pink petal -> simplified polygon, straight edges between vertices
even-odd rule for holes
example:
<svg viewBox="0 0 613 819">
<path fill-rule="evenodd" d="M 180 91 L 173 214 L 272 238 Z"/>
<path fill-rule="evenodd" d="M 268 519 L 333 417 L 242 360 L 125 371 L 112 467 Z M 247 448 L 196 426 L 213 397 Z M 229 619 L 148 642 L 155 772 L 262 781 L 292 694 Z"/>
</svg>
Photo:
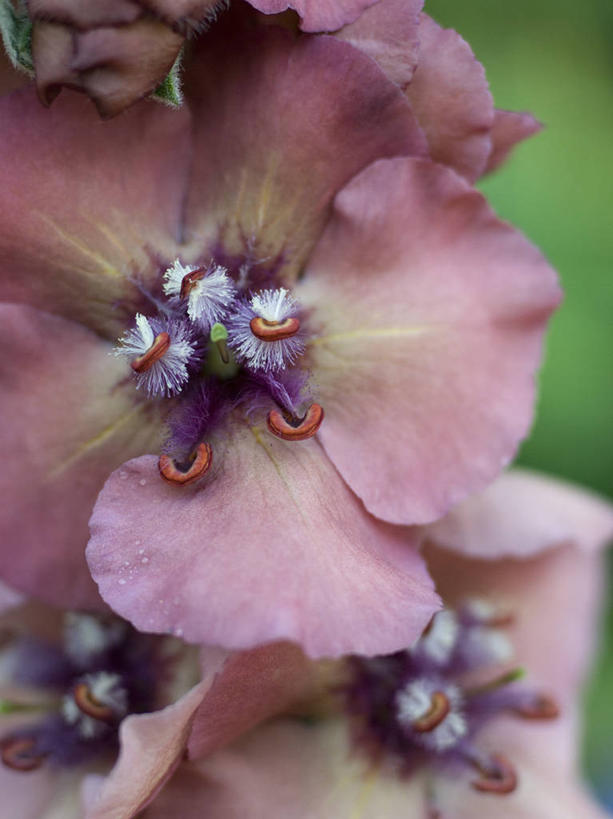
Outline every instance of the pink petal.
<svg viewBox="0 0 613 819">
<path fill-rule="evenodd" d="M 301 18 L 300 28 L 307 32 L 334 31 L 344 25 L 352 22 L 366 9 L 373 5 L 378 0 L 294 0 L 290 3 L 285 0 L 249 0 L 250 4 L 265 14 L 274 14 L 282 12 L 290 8 L 295 10 Z"/>
<path fill-rule="evenodd" d="M 98 492 L 109 473 L 125 458 L 147 450 L 157 442 L 161 426 L 144 408 L 131 383 L 126 383 L 125 363 L 109 356 L 110 346 L 93 333 L 76 324 L 24 306 L 0 304 L 0 408 L 4 421 L 0 428 L 0 447 L 4 457 L 0 489 L 3 502 L 0 518 L 0 577 L 18 589 L 61 607 L 85 607 L 102 605 L 85 563 L 84 552 L 88 537 L 87 523 Z"/>
<path fill-rule="evenodd" d="M 517 619 L 508 632 L 516 650 L 517 662 L 526 668 L 530 679 L 554 694 L 566 707 L 573 706 L 593 654 L 603 579 L 601 555 L 566 545 L 529 559 L 521 560 L 508 559 L 495 561 L 470 559 L 430 546 L 425 552 L 429 567 L 446 604 L 451 605 L 468 597 L 488 599 L 515 614 Z"/>
<path fill-rule="evenodd" d="M 105 483 L 90 523 L 92 538 L 86 551 L 90 568 L 104 598 L 118 612 L 146 631 L 176 633 L 191 641 L 243 648 L 274 640 L 292 640 L 313 656 L 334 655 L 350 652 L 377 653 L 392 651 L 412 643 L 439 605 L 419 557 L 402 533 L 377 521 L 366 514 L 314 440 L 293 444 L 278 440 L 261 429 L 236 426 L 213 443 L 214 465 L 204 482 L 180 489 L 160 480 L 156 457 L 147 456 L 128 462 Z M 148 562 L 141 566 L 138 548 L 145 548 Z M 126 573 L 125 561 L 135 568 Z"/>
<path fill-rule="evenodd" d="M 203 698 L 208 682 L 204 681 L 192 689 L 177 702 L 161 710 L 148 714 L 130 716 L 123 721 L 120 728 L 120 738 L 121 748 L 119 757 L 111 773 L 102 784 L 97 794 L 87 794 L 88 807 L 85 819 L 122 819 L 134 816 L 145 807 L 172 774 L 181 760 L 195 713 Z"/>
<path fill-rule="evenodd" d="M 173 705 L 154 713 L 129 717 L 120 728 L 121 748 L 118 760 L 108 778 L 88 783 L 85 795 L 88 808 L 86 819 L 118 819 L 134 815 L 152 799 L 175 769 L 185 754 L 188 743 L 191 758 L 208 754 L 223 747 L 264 719 L 317 692 L 321 673 L 317 665 L 307 660 L 297 647 L 289 644 L 275 644 L 247 652 L 231 655 L 210 649 L 205 650 L 203 661 L 204 679 Z"/>
<path fill-rule="evenodd" d="M 504 733 L 506 726 L 496 725 L 498 736 L 488 743 L 500 751 L 501 743 L 518 768 L 520 784 L 516 792 L 504 797 L 489 797 L 475 792 L 470 788 L 471 774 L 453 770 L 442 773 L 422 768 L 404 780 L 383 768 L 372 767 L 349 747 L 347 727 L 338 722 L 308 726 L 282 721 L 260 728 L 234 747 L 197 764 L 183 765 L 149 810 L 150 819 L 168 819 L 177 815 L 184 819 L 200 819 L 205 804 L 207 819 L 224 819 L 247 816 L 251 819 L 332 819 L 355 817 L 362 819 L 395 819 L 436 815 L 436 809 L 447 819 L 473 819 L 486 816 L 498 819 L 595 819 L 606 816 L 586 795 L 574 777 L 567 776 L 551 758 L 554 737 L 540 726 L 521 724 L 531 741 L 519 740 L 516 732 Z"/>
<path fill-rule="evenodd" d="M 608 816 L 588 794 L 580 779 L 575 765 L 569 766 L 560 760 L 559 752 L 562 747 L 567 754 L 571 745 L 578 749 L 578 738 L 571 739 L 560 723 L 527 722 L 508 719 L 492 723 L 478 738 L 478 748 L 484 752 L 504 754 L 515 767 L 519 780 L 517 790 L 507 796 L 489 797 L 477 792 L 470 787 L 469 782 L 477 776 L 469 774 L 464 778 L 438 776 L 434 788 L 437 807 L 443 816 L 453 819 L 472 819 L 482 816 L 490 804 L 494 805 L 496 819 L 592 819 L 604 819 Z"/>
<path fill-rule="evenodd" d="M 198 33 L 205 29 L 207 21 L 216 19 L 217 14 L 226 11 L 227 4 L 218 0 L 136 0 L 140 6 L 171 25 L 177 30 L 187 33 L 191 32 Z"/>
<path fill-rule="evenodd" d="M 60 772 L 44 768 L 28 773 L 17 772 L 0 765 L 0 792 L 2 796 L 2 806 L 6 816 L 12 819 L 81 819 L 82 815 L 79 790 L 81 772 Z"/>
<path fill-rule="evenodd" d="M 30 80 L 26 74 L 19 71 L 14 68 L 2 48 L 0 51 L 0 94 L 5 94 L 28 84 Z"/>
<path fill-rule="evenodd" d="M 426 15 L 422 13 L 418 34 L 420 43 L 417 69 L 406 93 L 419 122 L 427 136 L 431 157 L 436 161 L 451 167 L 470 181 L 474 181 L 484 172 L 491 150 L 490 131 L 494 123 L 493 102 L 482 65 L 477 61 L 467 43 L 452 29 L 443 29 Z"/>
<path fill-rule="evenodd" d="M 424 534 L 439 545 L 462 552 L 466 555 L 483 558 L 496 558 L 508 556 L 525 557 L 564 543 L 573 542 L 582 548 L 593 550 L 606 545 L 613 537 L 613 505 L 589 491 L 557 479 L 522 469 L 513 469 L 500 477 L 483 492 L 468 499 L 455 508 L 444 518 L 427 527 Z"/>
<path fill-rule="evenodd" d="M 394 82 L 403 87 L 411 80 L 417 63 L 419 47 L 418 28 L 423 0 L 380 0 L 367 10 L 354 22 L 342 28 L 336 35 L 375 59 L 387 76 Z"/>
<path fill-rule="evenodd" d="M 283 276 L 299 273 L 328 216 L 331 200 L 339 188 L 372 160 L 382 156 L 426 153 L 425 141 L 400 90 L 391 84 L 373 61 L 349 45 L 331 37 L 296 38 L 286 30 L 267 29 L 217 34 L 217 29 L 200 39 L 199 58 L 186 74 L 186 93 L 194 110 L 196 152 L 187 207 L 186 237 L 202 252 L 203 246 L 235 254 L 277 265 Z"/>
<path fill-rule="evenodd" d="M 394 523 L 426 522 L 437 518 L 469 493 L 487 485 L 514 454 L 532 419 L 534 376 L 541 356 L 541 339 L 547 317 L 560 299 L 555 274 L 535 248 L 513 229 L 496 218 L 482 197 L 451 171 L 420 159 L 379 160 L 349 183 L 337 197 L 329 224 L 295 293 L 313 313 L 312 321 L 321 334 L 311 344 L 313 375 L 326 416 L 319 433 L 329 457 L 372 514 Z"/>
<path fill-rule="evenodd" d="M 542 126 L 530 113 L 508 111 L 496 109 L 493 128 L 491 133 L 492 147 L 485 172 L 490 172 L 497 169 L 507 158 L 509 154 L 518 143 L 536 134 L 541 130 Z"/>
<path fill-rule="evenodd" d="M 0 98 L 0 151 L 3 183 L 0 190 L 0 284 L 4 300 L 21 301 L 74 318 L 113 338 L 120 333 L 142 297 L 130 278 L 145 282 L 158 273 L 159 258 L 173 260 L 178 254 L 173 237 L 178 237 L 186 171 L 189 160 L 187 114 L 144 103 L 112 122 L 102 124 L 89 104 L 79 95 L 64 93 L 50 112 L 41 108 L 31 88 Z M 96 173 L 92 173 L 92 160 L 95 156 Z"/>
<path fill-rule="evenodd" d="M 214 755 L 211 759 L 195 764 L 182 766 L 161 795 L 151 806 L 151 819 L 163 819 L 177 815 L 185 819 L 200 819 L 202 804 L 207 806 L 206 819 L 227 819 L 237 817 L 253 819 L 339 819 L 396 819 L 423 815 L 423 785 L 421 775 L 413 782 L 406 782 L 368 770 L 368 761 L 350 755 L 347 725 L 337 720 L 309 726 L 295 722 L 281 721 L 261 727 L 232 748 Z"/>
<path fill-rule="evenodd" d="M 289 643 L 275 643 L 249 651 L 230 655 L 212 683 L 195 715 L 188 746 L 190 758 L 195 759 L 225 746 L 264 720 L 276 714 L 280 714 L 299 704 L 313 699 L 320 695 L 323 686 L 329 676 L 325 667 L 309 660 L 298 647 Z M 202 667 L 206 671 L 210 665 L 206 660 L 211 651 L 206 649 Z"/>
</svg>

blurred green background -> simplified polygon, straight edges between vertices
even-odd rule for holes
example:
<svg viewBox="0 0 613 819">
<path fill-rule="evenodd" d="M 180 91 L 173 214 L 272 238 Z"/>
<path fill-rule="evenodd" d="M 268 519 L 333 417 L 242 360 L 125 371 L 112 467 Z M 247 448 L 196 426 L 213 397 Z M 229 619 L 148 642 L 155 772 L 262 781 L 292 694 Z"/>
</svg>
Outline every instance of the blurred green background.
<svg viewBox="0 0 613 819">
<path fill-rule="evenodd" d="M 613 0 L 515 0 L 506 3 L 489 0 L 426 0 L 426 10 L 443 25 L 458 30 L 485 66 L 497 107 L 531 111 L 546 125 L 545 131 L 519 147 L 508 165 L 480 185 L 499 214 L 521 228 L 545 253 L 559 271 L 566 294 L 564 305 L 552 323 L 541 383 L 537 422 L 521 453 L 520 461 L 581 483 L 613 497 L 613 116 Z M 587 691 L 584 759 L 586 770 L 601 797 L 613 808 L 613 610 L 610 593 L 603 632 L 601 654 Z M 613 561 L 608 575 L 613 579 Z"/>
</svg>

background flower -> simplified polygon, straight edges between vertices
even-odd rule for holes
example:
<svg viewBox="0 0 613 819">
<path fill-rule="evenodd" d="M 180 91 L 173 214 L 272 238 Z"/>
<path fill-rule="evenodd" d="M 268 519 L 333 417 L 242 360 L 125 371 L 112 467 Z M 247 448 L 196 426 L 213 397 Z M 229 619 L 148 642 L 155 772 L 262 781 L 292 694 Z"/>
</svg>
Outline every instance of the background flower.
<svg viewBox="0 0 613 819">
<path fill-rule="evenodd" d="M 452 605 L 468 598 L 481 598 L 514 615 L 513 622 L 505 628 L 532 683 L 555 697 L 561 707 L 561 717 L 547 721 L 519 721 L 505 715 L 494 718 L 476 737 L 481 752 L 502 753 L 515 764 L 520 784 L 509 794 L 485 795 L 474 790 L 455 768 L 422 765 L 403 776 L 384 758 L 368 758 L 341 720 L 329 718 L 309 724 L 285 719 L 264 724 L 229 748 L 182 770 L 150 809 L 149 817 L 164 816 L 170 805 L 180 805 L 184 816 L 196 815 L 204 800 L 212 816 L 223 817 L 249 809 L 253 818 L 279 814 L 294 819 L 358 814 L 365 819 L 395 818 L 400 811 L 428 811 L 459 819 L 490 811 L 495 816 L 586 817 L 605 815 L 588 797 L 577 775 L 578 693 L 594 648 L 602 578 L 600 557 L 593 541 L 594 530 L 609 538 L 613 532 L 612 508 L 579 493 L 574 499 L 577 514 L 559 545 L 558 534 L 543 554 L 522 560 L 491 561 L 465 558 L 430 544 L 425 552 L 443 598 Z M 559 490 L 557 509 L 563 508 L 571 490 Z M 498 519 L 505 529 L 510 520 L 504 511 Z M 556 504 L 548 509 L 551 520 L 556 520 Z M 543 479 L 543 485 L 549 493 L 557 489 Z M 488 527 L 482 534 L 490 537 L 494 527 Z M 483 517 L 475 516 L 475 532 Z"/>
</svg>

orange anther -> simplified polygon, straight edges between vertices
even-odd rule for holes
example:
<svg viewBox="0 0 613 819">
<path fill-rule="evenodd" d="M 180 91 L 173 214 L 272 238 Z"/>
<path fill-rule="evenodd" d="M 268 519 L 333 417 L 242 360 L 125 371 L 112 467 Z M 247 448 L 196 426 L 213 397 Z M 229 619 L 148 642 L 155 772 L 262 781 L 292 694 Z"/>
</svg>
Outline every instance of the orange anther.
<svg viewBox="0 0 613 819">
<path fill-rule="evenodd" d="M 250 322 L 250 327 L 253 334 L 260 340 L 269 342 L 282 340 L 290 337 L 296 334 L 300 327 L 300 321 L 296 318 L 288 318 L 281 322 L 271 322 L 259 317 L 254 317 Z"/>
<path fill-rule="evenodd" d="M 473 765 L 482 775 L 481 779 L 474 780 L 471 784 L 474 789 L 486 793 L 504 795 L 511 793 L 516 789 L 518 781 L 515 769 L 508 759 L 502 755 L 498 754 L 494 754 L 491 758 L 491 766 L 486 767 L 477 761 L 473 761 Z"/>
<path fill-rule="evenodd" d="M 155 338 L 150 348 L 143 354 L 132 361 L 131 366 L 136 373 L 142 373 L 150 369 L 154 363 L 161 359 L 168 349 L 170 345 L 170 335 L 166 332 L 161 332 Z"/>
<path fill-rule="evenodd" d="M 411 724 L 411 728 L 417 732 L 422 733 L 430 732 L 440 725 L 450 711 L 450 705 L 448 697 L 442 691 L 435 691 L 431 696 L 431 705 L 428 711 L 423 716 L 416 720 Z"/>
<path fill-rule="evenodd" d="M 318 403 L 313 403 L 309 408 L 305 416 L 301 419 L 292 419 L 286 416 L 276 409 L 271 410 L 268 414 L 267 419 L 267 425 L 270 431 L 276 436 L 284 440 L 291 441 L 300 441 L 305 440 L 313 436 L 319 428 L 324 418 L 324 412 L 322 407 Z"/>
<path fill-rule="evenodd" d="M 199 444 L 196 449 L 194 457 L 188 469 L 182 469 L 177 466 L 173 458 L 165 454 L 160 456 L 158 465 L 161 477 L 168 482 L 177 485 L 183 486 L 191 483 L 204 476 L 211 466 L 213 454 L 211 446 L 205 442 Z"/>
<path fill-rule="evenodd" d="M 82 682 L 76 685 L 73 691 L 74 700 L 81 712 L 94 719 L 106 722 L 113 722 L 115 715 L 113 709 L 109 706 L 102 703 L 94 697 L 90 688 L 86 683 Z"/>
<path fill-rule="evenodd" d="M 34 751 L 36 744 L 34 738 L 22 737 L 4 739 L 0 744 L 2 763 L 6 766 L 17 771 L 27 772 L 32 771 L 40 767 L 44 761 L 45 755 L 41 754 L 36 754 Z"/>
<path fill-rule="evenodd" d="M 206 268 L 201 267 L 186 274 L 182 280 L 180 290 L 180 298 L 184 299 L 188 297 L 198 281 L 202 280 L 206 274 Z"/>
<path fill-rule="evenodd" d="M 533 701 L 522 704 L 513 708 L 513 713 L 526 719 L 540 720 L 541 719 L 554 719 L 558 717 L 560 713 L 560 709 L 557 703 L 551 696 L 544 694 L 540 694 L 535 697 Z"/>
</svg>

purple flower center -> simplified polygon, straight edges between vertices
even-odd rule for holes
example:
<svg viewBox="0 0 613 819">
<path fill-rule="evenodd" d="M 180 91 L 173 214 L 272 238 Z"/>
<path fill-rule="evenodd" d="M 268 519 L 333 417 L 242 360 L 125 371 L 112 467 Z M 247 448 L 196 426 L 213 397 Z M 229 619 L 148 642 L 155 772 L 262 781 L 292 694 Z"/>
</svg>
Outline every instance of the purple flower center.
<svg viewBox="0 0 613 819">
<path fill-rule="evenodd" d="M 357 657 L 351 659 L 352 677 L 346 688 L 346 705 L 356 729 L 355 735 L 359 745 L 379 759 L 383 750 L 405 774 L 424 762 L 459 769 L 468 767 L 479 772 L 479 777 L 470 784 L 479 791 L 502 794 L 511 792 L 518 782 L 512 763 L 500 754 L 487 757 L 479 752 L 476 740 L 480 730 L 491 717 L 504 713 L 530 719 L 551 719 L 558 715 L 557 705 L 550 697 L 517 683 L 524 674 L 521 668 L 496 674 L 496 666 L 511 659 L 512 648 L 504 629 L 513 622 L 508 612 L 503 612 L 483 601 L 469 601 L 456 611 L 446 609 L 435 615 L 422 637 L 408 650 L 391 655 L 366 659 Z"/>
<path fill-rule="evenodd" d="M 234 271 L 213 261 L 207 266 L 190 266 L 177 260 L 163 273 L 162 286 L 165 299 L 149 298 L 154 309 L 151 315 L 137 313 L 134 326 L 124 333 L 114 351 L 115 355 L 129 356 L 136 388 L 145 392 L 151 399 L 173 399 L 168 418 L 171 434 L 160 462 L 160 473 L 166 481 L 179 485 L 195 482 L 205 475 L 212 462 L 212 448 L 205 438 L 233 412 L 240 411 L 250 421 L 256 414 L 265 414 L 269 433 L 285 440 L 300 441 L 314 436 L 323 419 L 323 408 L 312 401 L 307 385 L 308 375 L 303 362 L 308 334 L 306 317 L 287 287 L 277 286 L 273 273 L 266 280 L 253 272 L 255 265 L 243 262 Z"/>
<path fill-rule="evenodd" d="M 126 623 L 117 619 L 105 620 L 92 615 L 71 613 L 66 615 L 62 643 L 52 644 L 22 637 L 9 648 L 13 683 L 36 689 L 46 697 L 40 706 L 4 702 L 3 711 L 10 713 L 32 711 L 41 717 L 0 738 L 0 748 L 3 764 L 16 770 L 31 771 L 46 763 L 58 766 L 79 764 L 106 751 L 118 751 L 118 725 L 126 715 L 154 710 L 159 692 L 159 683 L 164 677 L 168 663 L 161 650 L 164 640 L 139 633 Z"/>
</svg>

